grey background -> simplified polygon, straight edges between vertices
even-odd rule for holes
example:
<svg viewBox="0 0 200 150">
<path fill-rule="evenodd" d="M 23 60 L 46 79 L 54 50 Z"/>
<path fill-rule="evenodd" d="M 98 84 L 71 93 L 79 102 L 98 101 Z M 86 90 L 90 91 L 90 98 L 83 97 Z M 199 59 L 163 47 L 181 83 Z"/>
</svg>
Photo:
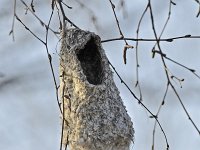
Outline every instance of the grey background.
<svg viewBox="0 0 200 150">
<path fill-rule="evenodd" d="M 12 37 L 8 35 L 12 25 L 13 5 L 13 1 L 1 0 L 0 3 L 0 150 L 58 150 L 59 147 L 61 127 L 58 107 L 56 102 L 55 89 L 45 49 L 45 47 L 38 41 L 17 21 L 15 21 L 15 42 L 12 41 Z M 167 136 L 171 150 L 196 150 L 200 149 L 200 139 L 198 134 L 188 119 L 171 88 L 166 98 L 166 102 L 159 117 L 161 123 Z M 164 94 L 167 83 L 160 57 L 156 56 L 153 60 L 151 56 L 151 49 L 154 44 L 153 42 L 141 42 L 139 46 L 140 76 L 141 85 L 143 93 L 144 104 L 155 114 Z M 92 24 L 90 12 L 80 7 L 76 2 L 64 1 L 73 7 L 73 10 L 66 9 L 66 13 L 80 28 L 96 32 L 103 39 L 119 37 L 118 31 L 109 2 L 105 0 L 100 1 L 94 0 L 84 0 L 83 2 L 96 13 L 98 29 Z M 132 149 L 139 150 L 151 150 L 152 134 L 154 120 L 149 118 L 149 115 L 137 102 L 115 75 L 115 80 L 128 111 L 134 123 L 135 132 L 135 143 Z M 199 30 L 200 18 L 195 17 L 198 10 L 198 5 L 193 0 L 174 0 L 178 5 L 172 7 L 172 13 L 170 22 L 163 37 L 171 37 L 189 34 L 194 35 L 200 35 L 200 28 Z M 173 82 L 192 118 L 200 129 L 200 80 L 188 71 L 168 61 L 166 62 L 172 74 L 185 79 L 181 89 L 178 82 Z M 182 39 L 169 43 L 163 42 L 161 45 L 164 52 L 171 58 L 187 66 L 196 69 L 200 75 L 200 44 L 199 39 L 190 39 L 186 40 Z M 123 41 L 102 44 L 110 60 L 123 78 L 137 95 L 139 91 L 134 86 L 136 81 L 135 62 L 135 49 L 129 49 L 127 53 L 127 65 L 123 65 Z M 123 18 L 123 12 L 116 7 L 119 19 L 123 32 L 126 37 L 136 37 L 136 30 L 138 21 L 148 1 L 133 0 L 126 0 L 126 6 L 127 16 Z M 158 1 L 153 0 L 153 8 L 157 32 L 161 30 L 167 15 L 169 1 L 163 0 Z M 17 12 L 23 21 L 39 36 L 44 39 L 45 35 L 45 30 L 31 14 L 24 15 L 25 9 L 18 0 Z M 47 23 L 50 13 L 51 8 L 49 0 L 35 1 L 36 14 Z M 58 39 L 54 36 L 50 34 L 49 39 L 49 48 L 53 58 L 54 69 L 58 78 L 58 56 L 55 50 L 59 51 Z M 147 14 L 142 23 L 140 37 L 147 38 L 153 38 L 153 33 L 151 29 L 149 14 Z M 164 137 L 159 128 L 156 129 L 156 141 L 155 150 L 161 150 L 166 148 Z M 52 25 L 54 29 L 57 29 L 57 16 L 54 15 Z M 135 45 L 135 42 L 129 42 L 130 45 Z M 116 5 L 119 1 L 113 1 Z"/>
</svg>

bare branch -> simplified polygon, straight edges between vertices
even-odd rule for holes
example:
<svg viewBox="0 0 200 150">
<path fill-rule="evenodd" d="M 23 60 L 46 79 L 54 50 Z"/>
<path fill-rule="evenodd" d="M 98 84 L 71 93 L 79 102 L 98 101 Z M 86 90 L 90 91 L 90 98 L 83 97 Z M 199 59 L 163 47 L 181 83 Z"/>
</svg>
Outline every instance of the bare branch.
<svg viewBox="0 0 200 150">
<path fill-rule="evenodd" d="M 140 100 L 141 102 L 143 98 L 142 97 L 142 92 L 140 84 L 139 75 L 139 67 L 140 67 L 139 63 L 139 59 L 138 52 L 139 54 L 138 50 L 139 51 L 138 47 L 139 45 L 139 41 L 136 41 L 136 57 L 135 55 L 136 59 L 136 82 L 135 87 L 138 87 L 140 95 Z M 140 20 L 139 20 L 136 32 L 136 39 L 140 38 L 139 37 L 139 34 L 141 23 L 148 9 L 148 5 L 147 5 L 144 10 L 141 17 L 140 16 Z"/>
<path fill-rule="evenodd" d="M 156 39 L 139 38 L 131 38 L 125 37 L 122 39 L 121 37 L 117 38 L 114 38 L 100 41 L 103 43 L 114 41 L 126 40 L 129 41 L 136 41 L 151 42 L 157 41 L 162 42 L 172 42 L 176 40 L 185 39 L 199 39 L 200 37 L 200 36 L 193 36 L 189 34 L 186 35 L 173 37 L 166 38 Z"/>
<path fill-rule="evenodd" d="M 60 0 L 57 0 L 57 2 L 60 8 L 61 14 L 62 12 L 63 20 L 64 18 L 63 24 L 65 24 L 65 20 L 70 23 L 70 24 L 76 28 L 78 28 L 78 26 L 76 25 L 69 19 L 68 18 L 65 14 L 65 12 L 63 8 L 62 4 Z M 64 25 L 64 27 L 65 27 L 65 26 Z"/>
<path fill-rule="evenodd" d="M 164 106 L 166 97 L 168 92 L 169 87 L 169 83 L 168 81 L 166 88 L 164 95 L 164 96 L 160 105 L 156 114 L 157 119 L 158 117 L 158 116 L 160 112 L 162 107 Z M 152 145 L 152 150 L 156 149 L 155 148 L 155 137 L 156 127 L 157 123 L 155 119 L 153 131 Z"/>
<path fill-rule="evenodd" d="M 127 39 L 124 39 L 124 36 L 119 24 L 119 20 L 118 19 L 115 11 L 115 7 L 114 3 L 110 0 L 109 1 L 111 5 L 111 9 L 112 7 L 113 12 L 117 25 L 121 38 L 122 39 L 123 39 L 125 43 L 124 50 L 123 49 L 124 54 L 123 55 L 124 63 L 125 65 L 127 61 L 126 60 L 126 52 L 128 48 L 133 48 L 133 46 L 130 46 L 126 40 Z"/>
<path fill-rule="evenodd" d="M 180 102 L 183 109 L 186 114 L 193 125 L 194 126 L 198 133 L 200 133 L 199 130 L 194 122 L 190 116 L 181 99 L 179 95 L 171 82 L 169 75 L 167 69 L 168 71 L 168 68 L 165 62 L 164 55 L 160 55 L 161 59 L 163 63 L 164 68 L 167 79 L 167 82 L 169 82 L 169 84 L 173 90 L 179 101 Z M 163 54 L 163 52 L 162 52 L 159 39 L 158 39 L 155 27 L 153 13 L 151 5 L 151 0 L 149 0 L 149 4 L 148 2 L 149 6 L 150 14 L 151 17 L 152 29 L 154 33 L 155 38 L 157 39 L 157 43 L 156 43 L 160 52 L 160 54 Z"/>
<path fill-rule="evenodd" d="M 21 21 L 19 17 L 15 14 L 16 19 L 24 26 L 26 30 L 27 30 L 37 39 L 42 43 L 45 45 L 47 44 L 41 39 L 32 31 Z"/>
<path fill-rule="evenodd" d="M 157 116 L 152 113 L 141 101 L 133 92 L 130 88 L 122 78 L 116 70 L 114 66 L 110 63 L 110 60 L 109 63 L 112 68 L 116 74 L 119 79 L 120 79 L 121 83 L 125 85 L 125 86 L 131 94 L 144 109 L 145 107 L 145 111 L 146 109 L 147 111 L 152 117 L 153 118 L 155 119 L 159 126 L 164 136 L 166 142 L 167 148 L 167 150 L 169 149 L 169 146 L 166 134 L 165 133 L 162 126 L 157 117 Z"/>
<path fill-rule="evenodd" d="M 31 2 L 31 9 L 23 0 L 19 0 L 21 1 L 24 6 L 25 4 L 26 9 L 30 11 L 32 14 L 33 16 L 34 14 L 34 16 L 40 23 L 40 24 L 46 28 L 48 27 L 50 31 L 52 31 L 55 35 L 58 39 L 58 36 L 56 35 L 60 33 L 58 32 L 57 32 L 52 29 L 38 17 L 35 13 L 35 11 L 33 11 L 32 5 L 33 5 Z M 33 2 L 33 1 L 32 0 L 32 2 Z"/>
</svg>

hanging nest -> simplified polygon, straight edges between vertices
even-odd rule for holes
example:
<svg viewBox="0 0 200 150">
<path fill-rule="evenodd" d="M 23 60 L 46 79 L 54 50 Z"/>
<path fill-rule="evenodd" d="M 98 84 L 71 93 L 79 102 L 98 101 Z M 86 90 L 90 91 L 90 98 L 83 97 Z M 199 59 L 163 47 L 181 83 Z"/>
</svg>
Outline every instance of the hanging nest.
<svg viewBox="0 0 200 150">
<path fill-rule="evenodd" d="M 63 144 L 69 143 L 70 150 L 129 150 L 130 145 L 134 138 L 134 132 L 133 125 L 124 105 L 113 79 L 113 74 L 109 66 L 108 60 L 102 47 L 100 38 L 93 33 L 77 29 L 69 29 L 64 32 L 63 31 L 60 55 L 60 98 L 62 101 L 65 122 L 64 123 L 64 127 Z"/>
</svg>

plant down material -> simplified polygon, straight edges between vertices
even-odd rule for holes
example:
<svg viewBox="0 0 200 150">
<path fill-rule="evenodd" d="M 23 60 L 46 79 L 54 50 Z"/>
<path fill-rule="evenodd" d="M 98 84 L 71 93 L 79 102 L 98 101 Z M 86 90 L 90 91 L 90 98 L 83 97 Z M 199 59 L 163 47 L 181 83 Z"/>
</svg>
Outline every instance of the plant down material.
<svg viewBox="0 0 200 150">
<path fill-rule="evenodd" d="M 130 144 L 133 140 L 134 136 L 134 131 L 131 119 L 128 115 L 122 100 L 119 95 L 119 92 L 113 80 L 113 74 L 109 66 L 108 60 L 102 47 L 100 38 L 93 33 L 77 29 L 68 29 L 63 32 L 62 37 L 60 56 L 60 96 L 62 100 L 63 109 L 64 125 L 63 144 L 68 143 L 70 150 L 129 150 Z"/>
</svg>

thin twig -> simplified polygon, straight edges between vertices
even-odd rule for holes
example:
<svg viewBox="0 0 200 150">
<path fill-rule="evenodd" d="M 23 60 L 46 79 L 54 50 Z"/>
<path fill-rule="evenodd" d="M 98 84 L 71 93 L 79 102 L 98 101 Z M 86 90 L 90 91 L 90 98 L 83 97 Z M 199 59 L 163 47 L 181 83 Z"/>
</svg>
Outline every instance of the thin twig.
<svg viewBox="0 0 200 150">
<path fill-rule="evenodd" d="M 139 41 L 136 41 L 136 82 L 135 87 L 138 86 L 139 91 L 140 95 L 140 99 L 142 102 L 142 92 L 140 84 L 139 75 L 139 66 L 140 68 L 139 62 L 139 58 L 138 54 L 139 48 L 138 50 Z M 143 12 L 141 17 L 138 23 L 137 29 L 136 32 L 136 39 L 140 38 L 139 37 L 139 34 L 141 23 L 148 9 L 148 5 L 147 5 Z"/>
<path fill-rule="evenodd" d="M 53 70 L 52 58 L 48 48 L 48 34 L 49 28 L 51 21 L 54 11 L 53 8 L 48 22 L 48 23 L 46 27 L 46 37 L 45 38 L 46 42 L 45 43 L 47 44 L 45 44 L 47 56 L 48 56 L 50 66 L 53 79 L 55 88 L 56 90 L 56 96 L 58 107 L 59 105 L 60 112 L 62 112 L 61 109 L 59 100 L 58 91 L 58 86 L 56 80 L 54 69 Z"/>
<path fill-rule="evenodd" d="M 33 12 L 35 12 L 34 5 L 34 0 L 32 0 L 30 5 Z"/>
<path fill-rule="evenodd" d="M 195 71 L 195 70 L 188 67 L 170 58 L 166 56 L 164 56 L 166 59 L 180 66 L 193 73 L 196 77 L 200 79 L 200 77 Z"/>
<path fill-rule="evenodd" d="M 61 135 L 60 146 L 60 150 L 62 150 L 63 141 L 64 135 L 64 127 L 65 123 L 64 125 L 65 121 L 65 107 L 64 109 L 65 103 L 64 99 L 65 91 L 66 84 L 64 79 L 65 75 L 64 71 L 63 70 L 62 77 L 62 81 L 64 84 L 63 83 L 62 96 L 62 111 L 63 109 L 62 114 L 62 124 Z M 67 148 L 67 145 L 66 146 Z"/>
<path fill-rule="evenodd" d="M 167 79 L 167 80 L 169 83 L 169 84 L 173 90 L 179 101 L 184 111 L 191 122 L 199 134 L 200 134 L 200 133 L 198 128 L 190 116 L 181 99 L 179 95 L 171 82 L 167 69 L 167 66 L 164 59 L 164 55 L 161 55 L 160 56 L 163 63 L 164 68 Z M 149 1 L 149 7 L 151 19 L 152 29 L 154 33 L 155 38 L 158 39 L 155 27 L 154 19 L 153 14 L 151 3 L 151 0 L 147 0 Z M 161 41 L 157 40 L 157 45 L 159 50 L 161 54 L 163 54 L 160 44 L 160 42 Z"/>
<path fill-rule="evenodd" d="M 149 8 L 151 21 L 153 33 L 154 33 L 154 36 L 156 40 L 156 43 L 158 47 L 161 54 L 163 53 L 161 49 L 160 45 L 159 41 L 160 42 L 157 35 L 155 27 L 153 13 L 151 4 L 151 0 L 148 0 L 148 4 Z M 160 55 L 161 57 L 161 59 L 163 63 L 164 68 L 168 68 L 167 67 L 165 61 L 162 55 Z M 170 82 L 170 79 L 169 79 L 167 70 L 165 69 L 165 71 L 167 78 L 168 82 Z M 167 149 L 169 149 L 169 145 L 167 143 Z"/>
<path fill-rule="evenodd" d="M 173 42 L 174 40 L 185 39 L 198 39 L 200 38 L 200 34 L 199 36 L 193 36 L 189 34 L 186 35 L 173 37 L 165 38 L 158 39 L 142 38 L 130 38 L 126 37 L 122 38 L 121 37 L 117 38 L 113 38 L 104 40 L 101 41 L 101 43 L 111 42 L 114 41 L 126 40 L 127 41 L 136 41 L 151 42 L 157 41 L 162 42 Z"/>
<path fill-rule="evenodd" d="M 173 90 L 181 105 L 188 118 L 192 124 L 195 128 L 199 135 L 200 135 L 200 131 L 196 124 L 194 122 L 186 108 L 184 104 L 183 103 L 183 102 L 180 97 L 177 91 L 171 82 L 169 83 Z"/>
<path fill-rule="evenodd" d="M 199 0 L 195 0 L 198 4 L 199 5 L 199 9 L 197 14 L 196 17 L 199 17 L 200 13 L 200 1 Z"/>
<path fill-rule="evenodd" d="M 13 17 L 11 31 L 10 29 L 9 35 L 13 34 L 12 35 L 13 42 L 14 40 L 15 42 L 14 33 L 14 27 L 15 23 L 16 11 L 16 0 L 14 0 L 13 13 Z"/>
<path fill-rule="evenodd" d="M 59 37 L 56 35 L 60 33 L 58 32 L 57 32 L 52 29 L 45 23 L 43 23 L 45 22 L 41 20 L 35 13 L 32 9 L 32 7 L 30 8 L 23 0 L 19 0 L 23 3 L 22 4 L 26 6 L 26 9 L 30 11 L 33 16 L 34 14 L 34 16 L 40 23 L 40 24 L 46 28 L 48 27 L 51 32 L 54 33 L 57 38 Z"/>
<path fill-rule="evenodd" d="M 65 12 L 62 5 L 61 1 L 60 0 L 58 1 L 57 2 L 60 8 L 61 14 L 62 12 L 63 19 L 70 23 L 70 24 L 76 28 L 80 29 L 79 28 L 77 25 L 76 25 L 69 19 L 68 18 L 65 14 Z M 64 23 L 64 22 L 63 21 L 63 23 Z"/>
<path fill-rule="evenodd" d="M 171 1 L 173 0 L 169 0 L 169 3 L 168 14 L 167 18 L 161 32 L 158 38 L 157 39 L 156 37 L 157 41 L 159 41 L 165 30 L 170 19 L 171 15 L 171 8 L 172 4 L 176 4 L 173 2 Z M 152 8 L 151 3 L 149 6 L 151 19 L 153 19 L 152 13 L 153 15 L 152 10 L 151 6 Z M 152 50 L 155 49 L 155 48 L 159 42 L 157 42 L 156 42 L 152 49 Z M 154 33 L 155 35 L 155 32 Z"/>
<path fill-rule="evenodd" d="M 134 47 L 130 45 L 129 45 L 127 41 L 126 40 L 125 38 L 124 40 L 124 36 L 119 24 L 119 20 L 118 19 L 115 11 L 115 7 L 114 3 L 110 0 L 109 1 L 111 5 L 112 10 L 115 18 L 118 29 L 122 40 L 125 42 L 124 51 L 123 49 L 123 54 L 124 64 L 126 64 L 127 63 L 126 56 L 127 49 L 132 48 Z"/>
<path fill-rule="evenodd" d="M 72 7 L 68 5 L 62 1 L 61 0 L 62 5 L 63 3 L 67 8 L 72 9 Z"/>
<path fill-rule="evenodd" d="M 167 56 L 167 55 L 160 52 L 161 51 L 154 50 L 151 52 L 155 53 L 152 55 L 156 55 L 154 54 L 157 53 L 163 56 L 165 59 L 170 61 L 177 65 L 178 65 L 193 73 L 196 77 L 200 79 L 200 75 L 197 74 L 195 69 L 190 68 L 172 59 L 168 57 Z"/>
<path fill-rule="evenodd" d="M 117 71 L 116 70 L 114 66 L 109 62 L 111 61 L 108 61 L 109 64 L 112 68 L 116 74 L 119 79 L 120 79 L 121 83 L 125 85 L 125 86 L 131 94 L 137 101 L 138 103 L 142 105 L 143 108 L 144 106 L 145 110 L 147 110 L 152 117 L 153 118 L 155 119 L 159 126 L 163 134 L 167 145 L 167 150 L 169 147 L 169 146 L 168 142 L 167 137 L 163 129 L 161 124 L 158 119 L 157 116 L 152 113 L 147 107 L 147 106 L 144 105 L 140 100 L 133 92 L 130 88 L 124 81 Z"/>
<path fill-rule="evenodd" d="M 165 103 L 165 101 L 168 91 L 169 87 L 169 83 L 168 81 L 167 85 L 163 98 L 161 103 L 156 114 L 157 119 L 158 117 L 158 116 L 160 112 L 162 107 Z M 156 149 L 155 148 L 155 135 L 157 122 L 155 120 L 154 125 L 153 132 L 152 145 L 152 150 Z"/>
<path fill-rule="evenodd" d="M 26 30 L 27 30 L 36 38 L 42 43 L 45 45 L 47 44 L 41 39 L 32 31 L 25 25 L 17 15 L 16 13 L 15 15 L 16 19 L 24 26 Z"/>
<path fill-rule="evenodd" d="M 109 0 L 109 1 L 111 5 L 112 10 L 116 21 L 117 25 L 120 35 L 124 41 L 127 46 L 128 44 L 127 42 L 124 38 L 124 36 L 119 24 L 119 21 L 116 14 L 115 10 L 115 6 L 111 0 Z"/>
</svg>

